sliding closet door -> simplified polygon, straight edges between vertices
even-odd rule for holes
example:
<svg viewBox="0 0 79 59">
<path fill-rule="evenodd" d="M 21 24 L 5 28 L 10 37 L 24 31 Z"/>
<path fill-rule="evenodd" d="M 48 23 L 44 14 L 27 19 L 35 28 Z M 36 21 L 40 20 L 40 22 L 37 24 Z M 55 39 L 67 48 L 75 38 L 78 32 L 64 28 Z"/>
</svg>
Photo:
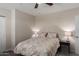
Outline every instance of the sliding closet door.
<svg viewBox="0 0 79 59">
<path fill-rule="evenodd" d="M 5 36 L 6 38 L 5 33 L 5 17 L 0 17 L 0 52 L 4 51 L 6 46 L 4 45 L 6 45 L 6 41 Z"/>
</svg>

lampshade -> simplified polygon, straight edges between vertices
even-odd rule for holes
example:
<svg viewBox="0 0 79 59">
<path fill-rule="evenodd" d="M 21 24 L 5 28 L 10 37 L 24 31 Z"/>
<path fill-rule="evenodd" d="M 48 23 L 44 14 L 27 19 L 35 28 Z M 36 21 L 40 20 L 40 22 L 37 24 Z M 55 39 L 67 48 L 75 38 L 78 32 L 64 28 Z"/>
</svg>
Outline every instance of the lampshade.
<svg viewBox="0 0 79 59">
<path fill-rule="evenodd" d="M 70 31 L 66 31 L 65 34 L 65 36 L 71 36 L 72 35 Z"/>
<path fill-rule="evenodd" d="M 31 30 L 35 33 L 39 32 L 39 29 L 33 29 Z"/>
</svg>

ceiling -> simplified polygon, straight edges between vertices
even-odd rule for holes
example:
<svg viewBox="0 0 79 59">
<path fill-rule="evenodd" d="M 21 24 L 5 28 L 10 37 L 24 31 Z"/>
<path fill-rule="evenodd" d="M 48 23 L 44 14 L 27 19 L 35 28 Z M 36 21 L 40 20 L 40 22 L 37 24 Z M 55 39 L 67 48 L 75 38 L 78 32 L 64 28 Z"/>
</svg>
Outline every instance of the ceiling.
<svg viewBox="0 0 79 59">
<path fill-rule="evenodd" d="M 54 5 L 53 6 L 49 6 L 43 3 L 39 5 L 40 6 L 36 9 L 34 9 L 35 3 L 0 3 L 0 8 L 2 8 L 10 10 L 14 8 L 15 8 L 21 11 L 35 16 L 40 15 L 46 14 L 53 13 L 66 10 L 79 7 L 79 3 L 54 3 Z"/>
</svg>

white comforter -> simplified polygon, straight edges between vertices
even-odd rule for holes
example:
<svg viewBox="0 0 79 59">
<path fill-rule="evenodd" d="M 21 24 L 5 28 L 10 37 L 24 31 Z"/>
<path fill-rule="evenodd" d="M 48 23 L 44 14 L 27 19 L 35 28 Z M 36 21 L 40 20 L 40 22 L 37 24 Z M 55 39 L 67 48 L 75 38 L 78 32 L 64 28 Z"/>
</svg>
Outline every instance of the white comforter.
<svg viewBox="0 0 79 59">
<path fill-rule="evenodd" d="M 19 43 L 15 48 L 14 51 L 14 53 L 19 54 L 25 55 L 28 56 L 42 56 L 55 55 L 57 50 L 59 46 L 59 40 L 56 38 L 32 38 L 30 39 L 29 39 Z"/>
</svg>

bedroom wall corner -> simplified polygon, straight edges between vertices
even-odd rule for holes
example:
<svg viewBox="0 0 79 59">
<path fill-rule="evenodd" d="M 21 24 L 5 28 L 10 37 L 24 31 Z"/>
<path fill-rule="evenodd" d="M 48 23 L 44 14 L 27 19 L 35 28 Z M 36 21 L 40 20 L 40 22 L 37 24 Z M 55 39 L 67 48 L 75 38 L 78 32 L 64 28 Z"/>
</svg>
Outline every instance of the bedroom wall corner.
<svg viewBox="0 0 79 59">
<path fill-rule="evenodd" d="M 20 42 L 28 39 L 32 36 L 33 32 L 32 33 L 32 28 L 34 25 L 35 20 L 35 16 L 27 14 L 18 10 L 15 10 L 15 17 L 16 15 L 15 20 L 15 45 L 16 45 Z"/>
</svg>

